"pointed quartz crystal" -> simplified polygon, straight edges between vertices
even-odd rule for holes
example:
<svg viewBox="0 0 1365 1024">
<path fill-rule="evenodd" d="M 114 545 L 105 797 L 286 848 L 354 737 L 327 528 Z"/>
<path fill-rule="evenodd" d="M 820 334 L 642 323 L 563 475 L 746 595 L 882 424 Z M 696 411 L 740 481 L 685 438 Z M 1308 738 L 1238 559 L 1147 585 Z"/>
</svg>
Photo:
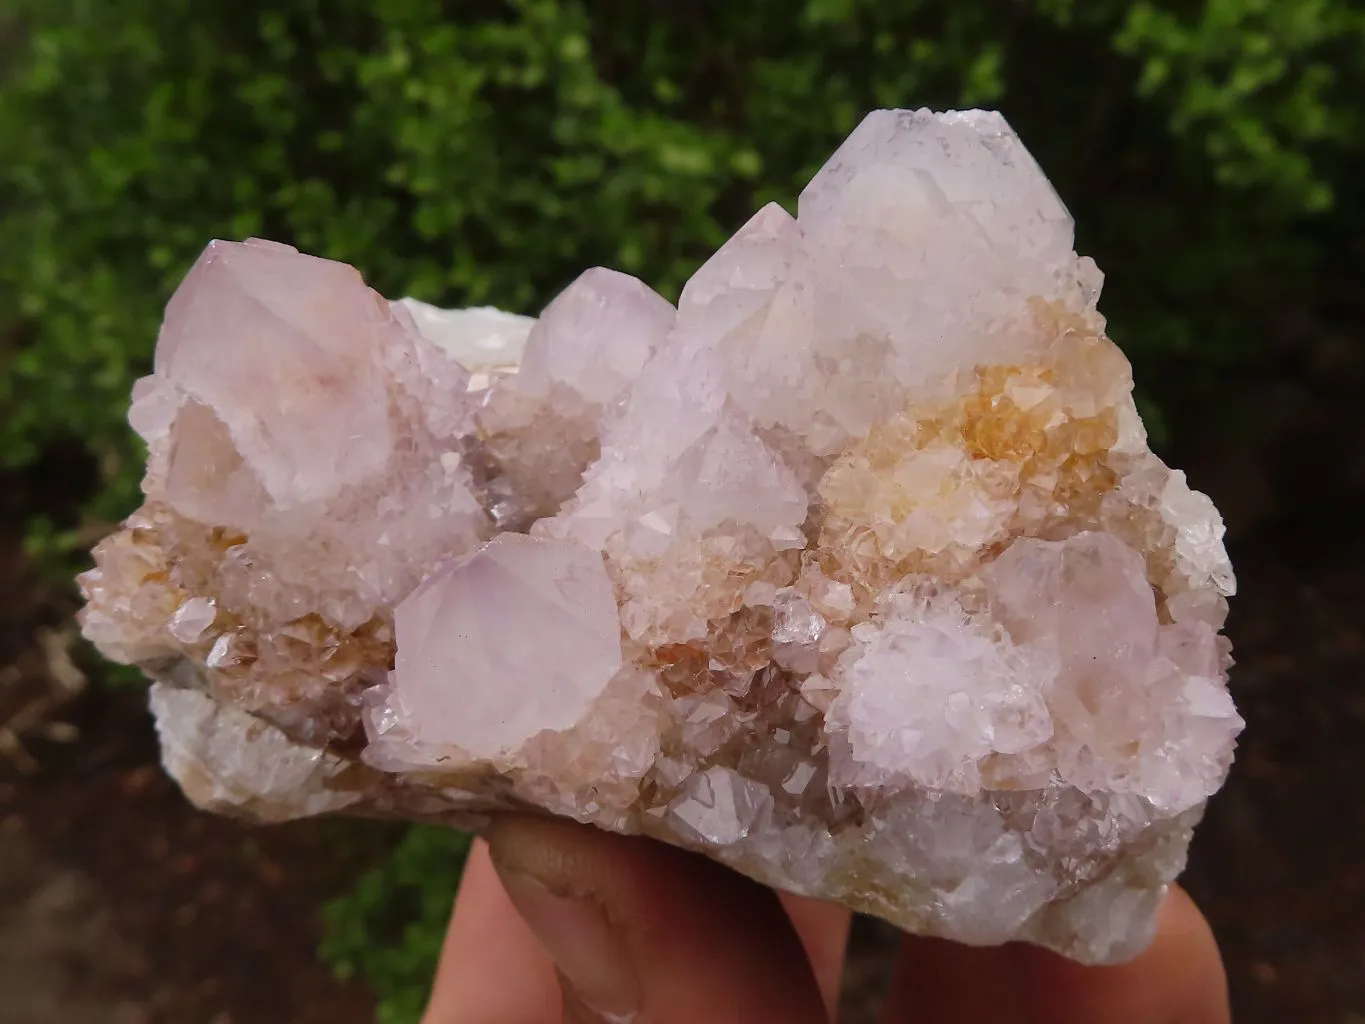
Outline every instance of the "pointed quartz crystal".
<svg viewBox="0 0 1365 1024">
<path fill-rule="evenodd" d="M 395 609 L 395 625 L 398 653 L 392 680 L 397 704 L 417 742 L 435 747 L 452 746 L 474 757 L 497 758 L 514 750 L 541 730 L 565 730 L 580 721 L 621 665 L 620 627 L 610 581 L 599 553 L 570 543 L 504 534 L 469 556 L 437 572 Z"/>
<path fill-rule="evenodd" d="M 386 306 L 348 265 L 301 255 L 288 247 L 254 241 L 243 243 L 215 242 L 205 251 L 169 305 L 156 354 L 155 372 L 219 419 L 233 446 L 275 503 L 285 505 L 332 496 L 341 488 L 381 469 L 392 446 L 387 397 L 380 377 L 365 372 L 393 324 Z"/>
<path fill-rule="evenodd" d="M 565 388 L 599 409 L 618 396 L 639 374 L 646 361 L 673 324 L 675 312 L 671 304 L 637 279 L 602 267 L 586 271 L 548 305 L 529 335 L 517 379 L 519 389 L 528 394 L 545 395 L 554 384 Z"/>
</svg>

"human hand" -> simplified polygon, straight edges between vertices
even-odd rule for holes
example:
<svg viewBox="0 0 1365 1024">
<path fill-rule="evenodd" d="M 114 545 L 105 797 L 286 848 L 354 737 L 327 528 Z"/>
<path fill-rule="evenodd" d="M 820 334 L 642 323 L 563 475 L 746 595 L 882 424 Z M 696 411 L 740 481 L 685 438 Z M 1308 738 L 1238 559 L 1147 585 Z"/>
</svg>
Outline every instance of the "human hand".
<svg viewBox="0 0 1365 1024">
<path fill-rule="evenodd" d="M 424 1024 L 828 1024 L 834 1022 L 850 917 L 842 908 L 771 891 L 702 857 L 641 838 L 622 837 L 560 820 L 509 816 L 496 822 L 474 849 L 460 888 Z M 1023 943 L 981 950 L 935 939 L 904 937 L 882 1019 L 885 1024 L 1225 1024 L 1229 1017 L 1223 965 L 1209 927 L 1189 897 L 1175 888 L 1162 907 L 1156 941 L 1136 960 L 1116 967 L 1085 967 Z"/>
</svg>

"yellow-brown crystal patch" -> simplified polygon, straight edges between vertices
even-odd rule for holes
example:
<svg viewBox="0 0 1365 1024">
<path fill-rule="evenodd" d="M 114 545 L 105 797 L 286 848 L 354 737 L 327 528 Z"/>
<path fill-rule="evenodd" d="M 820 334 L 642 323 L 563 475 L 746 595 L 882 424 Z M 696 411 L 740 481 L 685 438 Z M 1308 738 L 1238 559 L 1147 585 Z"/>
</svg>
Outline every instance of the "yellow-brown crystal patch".
<svg viewBox="0 0 1365 1024">
<path fill-rule="evenodd" d="M 1119 477 L 1108 461 L 1118 438 L 1118 403 L 1125 400 L 1131 385 L 1126 360 L 1107 337 L 1085 332 L 1080 320 L 1059 321 L 1050 309 L 1040 309 L 1039 316 L 1054 316 L 1049 327 L 1063 331 L 1037 365 L 980 368 L 964 395 L 936 409 L 912 407 L 879 425 L 834 461 L 818 485 L 826 514 L 821 528 L 822 568 L 831 578 L 846 579 L 865 597 L 908 573 L 931 572 L 947 579 L 959 578 L 985 551 L 1019 535 L 1037 535 L 1066 522 L 1088 523 L 1100 519 L 1100 500 L 1114 489 Z"/>
<path fill-rule="evenodd" d="M 351 630 L 338 629 L 315 612 L 277 622 L 267 622 L 224 587 L 221 569 L 247 539 L 238 531 L 194 523 L 161 504 L 150 502 L 122 529 L 103 540 L 94 551 L 96 566 L 79 579 L 87 604 L 80 614 L 83 627 L 92 637 L 119 636 L 119 643 L 103 642 L 106 654 L 150 669 L 182 659 L 194 664 L 219 695 L 271 718 L 275 709 L 289 709 L 291 718 L 325 721 L 331 735 L 344 736 L 355 728 L 358 713 L 349 700 L 362 681 L 392 667 L 394 645 L 391 624 L 378 616 Z M 170 627 L 176 612 L 192 600 L 212 601 L 212 620 L 197 637 L 182 640 Z"/>
</svg>

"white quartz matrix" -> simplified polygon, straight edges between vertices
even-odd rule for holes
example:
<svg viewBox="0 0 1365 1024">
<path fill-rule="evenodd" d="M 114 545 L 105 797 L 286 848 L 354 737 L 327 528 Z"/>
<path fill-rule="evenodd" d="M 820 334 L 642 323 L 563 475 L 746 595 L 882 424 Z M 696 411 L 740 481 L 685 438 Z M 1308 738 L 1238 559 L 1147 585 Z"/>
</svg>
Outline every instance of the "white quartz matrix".
<svg viewBox="0 0 1365 1024">
<path fill-rule="evenodd" d="M 130 419 L 150 449 L 143 508 L 95 550 L 97 567 L 83 576 L 85 634 L 107 655 L 149 673 L 169 767 L 197 803 L 269 820 L 335 810 L 474 825 L 499 809 L 539 810 L 696 849 L 766 883 L 879 915 L 910 931 L 984 945 L 1022 938 L 1090 963 L 1130 958 L 1151 939 L 1155 906 L 1183 865 L 1193 826 L 1227 774 L 1241 722 L 1225 688 L 1230 646 L 1220 635 L 1234 583 L 1214 505 L 1148 450 L 1127 364 L 1096 309 L 1102 274 L 1073 250 L 1073 222 L 1036 163 L 998 113 L 881 110 L 868 115 L 802 192 L 795 217 L 775 203 L 760 210 L 687 283 L 676 308 L 635 278 L 597 267 L 570 284 L 535 321 L 490 310 L 452 312 L 379 298 L 353 268 L 263 241 L 212 242 L 169 304 L 152 375 L 137 383 Z"/>
</svg>

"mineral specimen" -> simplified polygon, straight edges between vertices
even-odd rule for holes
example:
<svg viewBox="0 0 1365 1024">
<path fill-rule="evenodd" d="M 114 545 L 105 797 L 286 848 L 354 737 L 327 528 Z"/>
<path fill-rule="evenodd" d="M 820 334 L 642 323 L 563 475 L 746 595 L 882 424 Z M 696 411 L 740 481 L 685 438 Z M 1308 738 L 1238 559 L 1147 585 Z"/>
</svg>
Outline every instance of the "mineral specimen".
<svg viewBox="0 0 1365 1024">
<path fill-rule="evenodd" d="M 1181 870 L 1192 828 L 1226 775 L 1241 722 L 1224 688 L 1230 648 L 1219 635 L 1234 584 L 1215 507 L 1147 449 L 1126 360 L 1104 333 L 1095 263 L 1074 253 L 1070 215 L 999 114 L 879 111 L 869 115 L 802 192 L 796 218 L 775 204 L 762 209 L 688 281 L 676 309 L 633 277 L 589 269 L 532 321 L 485 310 L 446 313 L 409 300 L 385 303 L 349 268 L 267 242 L 211 243 L 168 307 L 152 375 L 137 384 L 130 419 L 150 447 L 145 506 L 95 551 L 97 566 L 83 577 L 85 634 L 109 656 L 148 672 L 168 766 L 197 803 L 266 819 L 339 810 L 474 825 L 501 808 L 536 809 L 697 849 L 763 882 L 880 915 L 909 930 L 984 945 L 1022 938 L 1090 963 L 1122 960 L 1144 947 L 1163 888 Z"/>
</svg>

